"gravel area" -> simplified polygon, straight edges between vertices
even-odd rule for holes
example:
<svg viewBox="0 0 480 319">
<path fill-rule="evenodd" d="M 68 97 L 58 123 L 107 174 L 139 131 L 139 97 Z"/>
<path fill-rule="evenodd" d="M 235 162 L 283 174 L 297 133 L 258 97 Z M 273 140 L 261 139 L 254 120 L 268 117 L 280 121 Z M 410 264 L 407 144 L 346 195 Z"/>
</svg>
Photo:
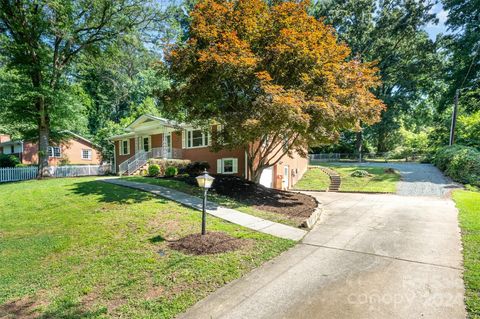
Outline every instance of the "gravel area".
<svg viewBox="0 0 480 319">
<path fill-rule="evenodd" d="M 456 183 L 455 183 L 449 178 L 443 175 L 441 171 L 433 165 L 429 164 L 411 163 L 374 163 L 369 162 L 365 163 L 335 163 L 335 164 L 348 166 L 352 165 L 365 166 L 391 167 L 399 171 L 402 178 L 398 185 L 396 194 L 400 195 L 409 196 L 433 196 L 444 197 L 453 189 L 462 187 Z"/>
</svg>

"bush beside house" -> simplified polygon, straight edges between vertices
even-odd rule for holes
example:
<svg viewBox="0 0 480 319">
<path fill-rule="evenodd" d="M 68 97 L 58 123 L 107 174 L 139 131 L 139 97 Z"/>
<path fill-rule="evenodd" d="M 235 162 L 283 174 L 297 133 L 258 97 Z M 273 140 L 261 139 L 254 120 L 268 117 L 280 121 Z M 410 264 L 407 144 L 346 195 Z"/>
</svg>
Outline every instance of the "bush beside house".
<svg viewBox="0 0 480 319">
<path fill-rule="evenodd" d="M 433 162 L 439 169 L 443 171 L 454 180 L 462 183 L 476 186 L 480 186 L 480 151 L 473 147 L 455 145 L 453 146 L 443 147 L 436 152 L 434 156 Z"/>
<path fill-rule="evenodd" d="M 20 164 L 20 162 L 19 158 L 13 155 L 1 154 L 0 155 L 0 168 L 16 167 L 16 166 Z"/>
</svg>

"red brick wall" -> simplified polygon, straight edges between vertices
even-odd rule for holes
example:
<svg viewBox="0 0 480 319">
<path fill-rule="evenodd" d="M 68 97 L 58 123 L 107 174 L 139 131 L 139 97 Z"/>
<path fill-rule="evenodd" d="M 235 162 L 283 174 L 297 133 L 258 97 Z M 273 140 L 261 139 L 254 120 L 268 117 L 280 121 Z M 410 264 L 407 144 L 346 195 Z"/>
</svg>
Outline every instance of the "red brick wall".
<svg viewBox="0 0 480 319">
<path fill-rule="evenodd" d="M 84 165 L 88 164 L 93 165 L 101 165 L 102 159 L 100 151 L 94 148 L 92 144 L 78 138 L 73 138 L 66 142 L 60 144 L 61 152 L 61 157 L 59 158 L 49 157 L 49 165 L 54 166 L 60 165 L 62 162 L 73 165 Z M 22 156 L 22 163 L 27 164 L 38 164 L 38 144 L 31 142 L 24 142 L 24 150 Z M 91 149 L 92 153 L 91 160 L 84 160 L 81 156 L 82 149 Z"/>
<path fill-rule="evenodd" d="M 115 164 L 117 167 L 117 172 L 118 170 L 118 165 L 120 164 L 131 157 L 134 156 L 135 152 L 135 140 L 134 138 L 130 138 L 130 154 L 126 155 L 120 155 L 120 141 L 115 141 Z"/>
</svg>

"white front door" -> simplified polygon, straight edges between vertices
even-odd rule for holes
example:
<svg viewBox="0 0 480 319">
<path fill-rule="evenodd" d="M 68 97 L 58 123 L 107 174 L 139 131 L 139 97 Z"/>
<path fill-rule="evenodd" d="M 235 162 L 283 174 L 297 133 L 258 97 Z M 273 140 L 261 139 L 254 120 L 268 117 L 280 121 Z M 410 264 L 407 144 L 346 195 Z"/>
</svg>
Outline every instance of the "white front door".
<svg viewBox="0 0 480 319">
<path fill-rule="evenodd" d="M 284 172 L 282 182 L 283 189 L 288 189 L 289 187 L 289 166 L 284 166 Z"/>
<path fill-rule="evenodd" d="M 172 157 L 171 138 L 171 133 L 165 133 L 163 141 L 163 148 L 162 153 L 164 158 L 170 158 Z"/>
<path fill-rule="evenodd" d="M 260 184 L 266 187 L 271 188 L 273 187 L 273 167 L 269 167 L 269 168 L 264 169 L 261 175 L 260 180 Z"/>
</svg>

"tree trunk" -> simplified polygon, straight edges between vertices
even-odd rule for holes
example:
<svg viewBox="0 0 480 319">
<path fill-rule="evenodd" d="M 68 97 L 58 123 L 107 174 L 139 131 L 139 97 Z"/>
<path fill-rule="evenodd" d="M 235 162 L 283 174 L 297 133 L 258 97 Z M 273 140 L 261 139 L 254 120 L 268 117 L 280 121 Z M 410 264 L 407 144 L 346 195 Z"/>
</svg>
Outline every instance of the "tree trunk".
<svg viewBox="0 0 480 319">
<path fill-rule="evenodd" d="M 357 132 L 356 133 L 356 139 L 355 146 L 355 150 L 358 156 L 359 162 L 362 162 L 362 155 L 363 137 L 363 131 L 361 130 Z"/>
<path fill-rule="evenodd" d="M 45 102 L 43 97 L 39 97 L 36 102 L 39 113 L 39 121 L 38 125 L 39 133 L 38 167 L 37 178 L 41 179 L 41 178 L 50 176 L 48 169 L 48 153 L 49 139 L 50 123 L 48 114 L 46 109 Z"/>
</svg>

